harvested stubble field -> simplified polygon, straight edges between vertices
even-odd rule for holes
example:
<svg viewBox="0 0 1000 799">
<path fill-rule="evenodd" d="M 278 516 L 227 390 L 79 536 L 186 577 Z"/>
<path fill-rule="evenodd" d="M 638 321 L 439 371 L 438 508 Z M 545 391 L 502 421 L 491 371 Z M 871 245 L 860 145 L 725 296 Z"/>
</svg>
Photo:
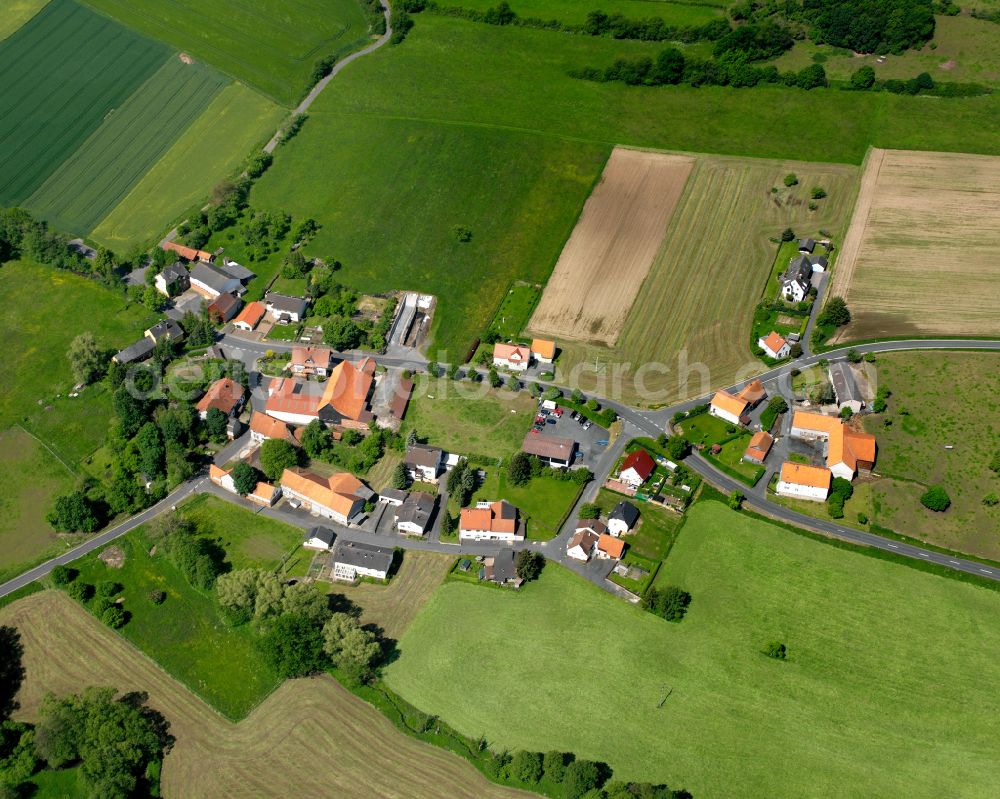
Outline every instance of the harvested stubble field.
<svg viewBox="0 0 1000 799">
<path fill-rule="evenodd" d="M 57 228 L 83 234 L 89 233 L 125 196 L 195 120 L 227 82 L 224 75 L 199 63 L 186 63 L 177 56 L 166 62 L 74 152 L 24 204 Z"/>
<path fill-rule="evenodd" d="M 613 345 L 621 332 L 634 301 L 656 255 L 694 164 L 692 157 L 617 148 L 611 154 L 600 181 L 587 201 L 580 218 L 558 261 L 529 325 L 532 330 L 561 340 L 572 339 Z"/>
<path fill-rule="evenodd" d="M 362 623 L 378 625 L 389 639 L 398 639 L 444 578 L 454 560 L 452 556 L 429 552 L 407 551 L 397 574 L 387 586 L 365 583 L 354 586 L 333 585 L 331 593 L 340 594 L 362 609 Z"/>
<path fill-rule="evenodd" d="M 846 341 L 891 336 L 964 335 L 991 335 L 1000 332 L 1000 316 L 995 312 L 1000 299 L 1000 268 L 995 257 L 1000 243 L 1000 158 L 965 154 L 872 149 L 865 166 L 859 198 L 828 294 L 844 296 L 852 313 L 852 321 L 835 340 Z"/>
<path fill-rule="evenodd" d="M 497 787 L 485 781 L 472 766 L 448 752 L 415 740 L 397 731 L 385 717 L 326 676 L 287 682 L 240 724 L 229 723 L 151 661 L 60 592 L 48 591 L 26 597 L 0 611 L 0 623 L 17 627 L 23 640 L 26 679 L 18 696 L 21 706 L 19 717 L 34 719 L 45 692 L 63 694 L 96 684 L 149 693 L 149 704 L 164 714 L 177 741 L 163 764 L 162 785 L 165 797 L 337 796 L 342 797 L 402 796 L 411 797 L 514 797 L 526 794 Z"/>
<path fill-rule="evenodd" d="M 582 388 L 650 405 L 706 394 L 712 386 L 732 383 L 761 368 L 746 344 L 755 305 L 770 274 L 776 245 L 769 240 L 787 227 L 802 230 L 828 229 L 836 240 L 843 231 L 854 200 L 858 169 L 854 166 L 772 160 L 698 156 L 658 253 L 628 315 L 621 335 L 613 348 L 566 341 L 559 371 L 564 379 L 576 368 L 575 380 Z M 808 209 L 809 192 L 814 185 L 823 187 L 828 195 L 813 212 Z M 783 177 L 795 172 L 800 183 L 790 190 L 783 187 Z"/>
<path fill-rule="evenodd" d="M 0 45 L 0 82 L 7 87 L 0 95 L 0 204 L 10 205 L 23 202 L 101 125 L 110 110 L 117 108 L 168 59 L 170 53 L 164 45 L 145 38 L 69 0 L 55 0 Z"/>
</svg>

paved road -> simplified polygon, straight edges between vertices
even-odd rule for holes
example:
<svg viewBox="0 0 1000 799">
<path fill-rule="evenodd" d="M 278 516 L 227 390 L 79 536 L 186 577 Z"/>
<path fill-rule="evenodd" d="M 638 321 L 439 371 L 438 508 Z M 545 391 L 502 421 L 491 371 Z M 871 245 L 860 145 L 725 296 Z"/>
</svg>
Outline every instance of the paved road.
<svg viewBox="0 0 1000 799">
<path fill-rule="evenodd" d="M 765 481 L 751 489 L 719 471 L 702 457 L 693 453 L 685 462 L 711 484 L 727 493 L 736 490 L 747 496 L 745 504 L 764 515 L 800 527 L 971 574 L 1000 581 L 1000 570 L 967 559 L 952 557 L 805 515 L 768 501 Z M 47 574 L 57 565 L 69 563 L 123 535 L 192 493 L 209 490 L 229 501 L 240 503 L 245 501 L 219 489 L 200 476 L 177 488 L 161 502 L 121 524 L 94 537 L 83 544 L 0 585 L 0 598 Z M 605 406 L 614 408 L 626 425 L 621 436 L 595 466 L 595 480 L 580 499 L 580 504 L 593 498 L 628 438 L 641 434 L 654 437 L 667 430 L 673 414 L 707 401 L 708 397 L 698 397 L 655 411 L 630 407 L 610 399 L 598 398 Z M 756 375 L 765 381 L 786 379 L 793 367 L 801 369 L 822 360 L 841 360 L 851 348 L 863 353 L 908 350 L 937 350 L 960 349 L 1000 351 L 1000 342 L 972 339 L 909 339 L 858 345 L 807 356 Z M 577 507 L 557 537 L 548 542 L 527 542 L 519 546 L 537 549 L 605 589 L 614 592 L 615 586 L 604 579 L 607 564 L 581 564 L 565 557 L 565 543 L 571 535 Z M 449 544 L 433 539 L 412 539 L 396 535 L 388 542 L 385 537 L 362 530 L 343 528 L 345 538 L 413 549 L 475 555 L 495 551 L 496 545 Z M 228 334 L 220 341 L 221 346 L 241 350 L 241 359 L 252 360 L 270 349 L 285 351 L 293 345 L 276 342 L 261 343 Z M 426 369 L 426 361 L 416 358 L 388 359 L 373 353 L 356 353 L 377 357 L 383 365 L 414 369 Z M 303 518 L 281 509 L 266 509 L 264 513 L 302 527 L 310 526 L 316 521 L 309 517 Z M 232 458 L 247 443 L 245 437 L 225 447 L 215 459 L 221 463 Z M 746 384 L 747 380 L 729 388 L 734 391 Z"/>
</svg>

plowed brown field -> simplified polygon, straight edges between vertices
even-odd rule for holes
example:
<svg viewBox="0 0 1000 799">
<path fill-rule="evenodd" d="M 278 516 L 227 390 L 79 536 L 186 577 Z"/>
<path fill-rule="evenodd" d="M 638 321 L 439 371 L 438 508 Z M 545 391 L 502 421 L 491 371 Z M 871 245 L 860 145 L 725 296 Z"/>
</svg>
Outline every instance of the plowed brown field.
<svg viewBox="0 0 1000 799">
<path fill-rule="evenodd" d="M 843 295 L 852 313 L 852 321 L 835 340 L 844 341 L 890 336 L 964 335 L 991 335 L 1000 332 L 1000 260 L 1000 157 L 959 154 L 875 149 L 869 155 L 858 200 L 844 245 L 838 259 L 828 296 Z"/>
<path fill-rule="evenodd" d="M 616 148 L 609 159 L 600 181 L 587 201 L 580 218 L 558 261 L 528 327 L 546 336 L 613 345 L 620 334 L 633 303 L 657 253 L 694 163 L 691 157 Z"/>
<path fill-rule="evenodd" d="M 422 797 L 528 797 L 525 793 L 502 788 L 486 781 L 472 766 L 455 755 L 404 735 L 376 710 L 353 695 L 328 676 L 286 682 L 240 724 L 229 723 L 159 667 L 59 591 L 47 591 L 24 598 L 0 611 L 0 623 L 16 626 L 21 633 L 27 677 L 19 695 L 21 717 L 32 719 L 45 692 L 68 693 L 93 685 L 109 685 L 123 691 L 147 691 L 150 705 L 164 714 L 177 741 L 164 763 L 162 782 L 165 797 L 259 797 L 263 796 Z"/>
</svg>

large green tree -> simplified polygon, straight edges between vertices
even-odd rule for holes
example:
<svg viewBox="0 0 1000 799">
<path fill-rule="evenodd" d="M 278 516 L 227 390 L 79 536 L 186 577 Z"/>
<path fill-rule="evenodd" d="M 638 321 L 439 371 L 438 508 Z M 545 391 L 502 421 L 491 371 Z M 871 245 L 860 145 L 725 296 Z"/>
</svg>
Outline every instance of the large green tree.
<svg viewBox="0 0 1000 799">
<path fill-rule="evenodd" d="M 263 442 L 260 449 L 260 457 L 261 469 L 268 478 L 273 481 L 279 480 L 284 470 L 297 466 L 299 462 L 299 455 L 297 449 L 287 441 L 279 439 L 268 439 Z"/>
<path fill-rule="evenodd" d="M 105 372 L 106 359 L 105 355 L 100 349 L 94 336 L 91 332 L 84 332 L 79 334 L 72 340 L 67 355 L 75 378 L 79 383 L 90 384 L 99 378 Z"/>
</svg>

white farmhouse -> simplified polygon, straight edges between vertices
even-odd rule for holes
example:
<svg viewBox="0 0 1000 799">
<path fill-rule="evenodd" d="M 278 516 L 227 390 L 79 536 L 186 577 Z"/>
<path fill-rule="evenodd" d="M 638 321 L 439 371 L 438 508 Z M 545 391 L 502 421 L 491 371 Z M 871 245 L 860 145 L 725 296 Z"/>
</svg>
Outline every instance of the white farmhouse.
<svg viewBox="0 0 1000 799">
<path fill-rule="evenodd" d="M 785 461 L 782 466 L 776 490 L 779 495 L 818 501 L 825 501 L 829 493 L 832 479 L 832 474 L 829 469 Z"/>
</svg>

